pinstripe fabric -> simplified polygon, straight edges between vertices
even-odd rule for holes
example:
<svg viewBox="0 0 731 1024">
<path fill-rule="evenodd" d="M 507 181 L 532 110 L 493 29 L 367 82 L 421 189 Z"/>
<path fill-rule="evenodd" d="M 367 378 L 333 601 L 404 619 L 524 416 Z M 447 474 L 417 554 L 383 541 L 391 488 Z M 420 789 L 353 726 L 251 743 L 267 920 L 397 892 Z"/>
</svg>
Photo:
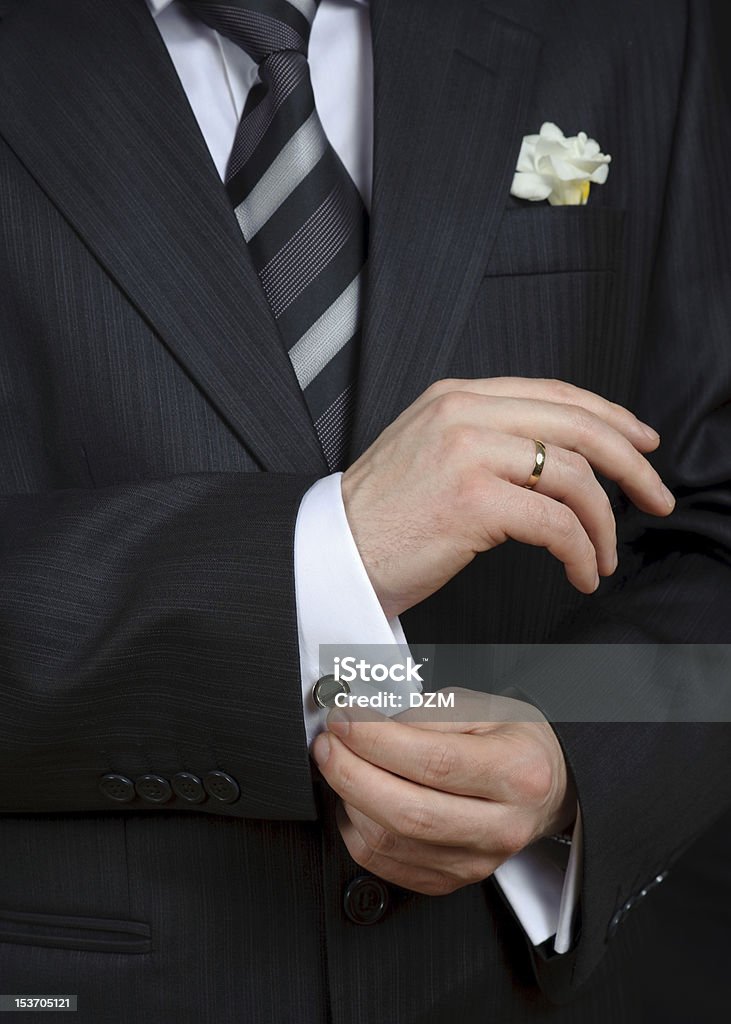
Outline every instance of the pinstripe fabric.
<svg viewBox="0 0 731 1024">
<path fill-rule="evenodd" d="M 316 111 L 306 56 L 309 34 L 316 7 L 316 0 L 226 0 L 225 4 L 206 0 L 184 0 L 193 13 L 246 50 L 259 65 L 259 84 L 251 90 L 235 139 L 226 176 L 227 187 L 241 231 L 250 247 L 263 290 L 286 346 L 330 469 L 343 469 L 351 433 L 358 359 L 364 270 L 367 251 L 367 216 L 359 193 L 327 139 Z M 346 305 L 348 316 L 337 314 Z"/>
<path fill-rule="evenodd" d="M 343 914 L 343 888 L 360 872 L 339 838 L 332 806 L 312 783 L 302 723 L 291 544 L 301 495 L 326 468 L 301 392 L 289 367 L 247 247 L 148 9 L 138 0 L 21 0 L 0 27 L 0 674 L 0 978 L 3 992 L 79 992 L 78 1024 L 290 1024 L 647 1024 L 715 1024 L 727 1016 L 725 956 L 730 928 L 729 736 L 714 726 L 564 724 L 558 728 L 580 793 L 587 839 L 580 936 L 571 955 L 543 960 L 488 882 L 437 899 L 392 889 L 389 912 L 379 924 L 360 929 Z M 669 521 L 652 521 L 617 504 L 621 577 L 588 599 L 574 593 L 549 555 L 514 543 L 491 552 L 402 619 L 410 642 L 492 645 L 543 643 L 728 642 L 731 593 L 731 495 L 728 453 L 731 382 L 728 190 L 693 186 L 714 180 L 729 151 L 728 127 L 708 89 L 708 40 L 701 0 L 611 0 L 555 6 L 540 0 L 373 0 L 377 139 L 364 372 L 363 441 L 436 377 L 559 376 L 626 402 L 661 431 L 659 465 L 680 498 Z M 549 209 L 508 199 L 518 140 L 548 114 L 569 130 L 590 127 L 615 156 L 611 181 L 584 209 Z M 108 767 L 125 772 L 224 769 L 240 780 L 242 798 L 232 805 L 136 804 L 114 811 L 97 786 Z M 53 941 L 110 919 L 150 930 L 150 952 L 53 947 Z M 671 874 L 609 934 L 612 917 L 657 868 Z M 463 681 L 493 684 L 494 663 L 485 657 Z M 345 298 L 320 320 L 323 337 L 348 310 Z M 18 922 L 24 913 L 42 918 L 32 942 Z M 504 675 L 550 696 L 518 667 Z"/>
</svg>

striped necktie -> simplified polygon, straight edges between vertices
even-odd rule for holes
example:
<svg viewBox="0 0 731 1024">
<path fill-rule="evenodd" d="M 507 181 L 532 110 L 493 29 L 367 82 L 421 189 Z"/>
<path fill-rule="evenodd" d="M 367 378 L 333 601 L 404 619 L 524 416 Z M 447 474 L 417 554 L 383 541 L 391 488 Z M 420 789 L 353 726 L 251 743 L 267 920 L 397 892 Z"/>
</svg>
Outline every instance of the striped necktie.
<svg viewBox="0 0 731 1024">
<path fill-rule="evenodd" d="M 359 192 L 326 137 L 316 110 L 307 55 L 309 36 L 318 0 L 183 0 L 188 8 L 200 19 L 244 49 L 258 65 L 259 81 L 250 91 L 235 138 L 226 173 L 226 187 L 266 297 L 285 344 L 331 471 L 344 468 L 350 437 L 354 405 L 367 247 L 368 218 Z"/>
</svg>

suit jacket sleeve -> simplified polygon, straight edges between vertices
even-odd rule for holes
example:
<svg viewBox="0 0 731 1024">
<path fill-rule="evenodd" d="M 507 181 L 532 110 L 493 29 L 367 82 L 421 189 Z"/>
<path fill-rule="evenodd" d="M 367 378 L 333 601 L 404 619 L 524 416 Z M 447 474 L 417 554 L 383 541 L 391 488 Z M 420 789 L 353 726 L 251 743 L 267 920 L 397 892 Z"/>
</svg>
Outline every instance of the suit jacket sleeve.
<svg viewBox="0 0 731 1024">
<path fill-rule="evenodd" d="M 662 692 L 679 694 L 692 712 L 691 680 L 695 674 L 708 687 L 729 685 L 731 649 L 717 648 L 712 658 L 703 644 L 726 644 L 731 638 L 728 610 L 731 605 L 731 344 L 731 195 L 719 182 L 731 153 L 731 122 L 712 72 L 712 45 L 705 3 L 687 3 L 687 35 L 672 150 L 665 186 L 664 210 L 647 321 L 647 339 L 635 412 L 658 429 L 662 440 L 656 465 L 678 500 L 675 512 L 667 520 L 653 519 L 627 507 L 618 516 L 620 570 L 551 640 L 570 646 L 557 653 L 557 671 L 574 682 L 574 701 L 586 700 L 588 679 L 598 688 L 615 688 L 625 724 L 592 724 L 587 702 L 585 719 L 571 703 L 571 685 L 552 690 L 537 660 L 515 677 L 514 692 L 539 704 L 552 722 L 573 719 L 555 727 L 576 780 L 585 830 L 580 939 L 571 956 L 537 964 L 544 985 L 560 999 L 590 974 L 629 908 L 665 873 L 679 853 L 731 804 L 731 729 L 728 724 L 679 724 L 684 718 L 662 707 Z M 660 694 L 653 711 L 632 717 L 634 693 Z M 651 123 L 646 140 L 636 139 L 637 147 L 654 144 Z M 596 644 L 624 645 L 597 653 Z M 661 647 L 667 644 L 688 644 L 684 650 Z M 641 651 L 634 644 L 657 644 Z"/>
<path fill-rule="evenodd" d="M 313 481 L 311 477 L 241 473 L 199 474 L 98 489 L 11 493 L 33 479 L 33 464 L 26 457 L 20 475 L 13 455 L 25 447 L 5 420 L 4 493 L 0 503 L 0 811 L 85 811 L 115 808 L 98 787 L 105 772 L 134 778 L 147 771 L 168 777 L 183 770 L 202 776 L 215 769 L 236 779 L 242 795 L 233 802 L 187 803 L 175 797 L 158 806 L 135 798 L 134 809 L 185 809 L 264 818 L 315 818 L 302 715 L 293 566 L 293 536 L 300 498 Z"/>
</svg>

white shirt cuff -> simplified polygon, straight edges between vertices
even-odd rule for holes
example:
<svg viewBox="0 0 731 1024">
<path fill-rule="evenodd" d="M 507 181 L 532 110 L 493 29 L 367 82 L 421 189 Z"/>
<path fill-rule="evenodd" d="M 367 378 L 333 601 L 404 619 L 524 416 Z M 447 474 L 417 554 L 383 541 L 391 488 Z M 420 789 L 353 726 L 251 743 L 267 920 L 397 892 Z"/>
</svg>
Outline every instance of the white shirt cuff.
<svg viewBox="0 0 731 1024">
<path fill-rule="evenodd" d="M 579 900 L 582 865 L 582 825 L 579 811 L 574 828 L 571 845 L 559 843 L 551 839 L 542 839 L 508 860 L 495 871 L 494 876 L 532 944 L 537 946 L 554 936 L 554 951 L 558 954 L 567 953 L 573 943 L 573 927 L 576 908 Z"/>
<path fill-rule="evenodd" d="M 306 493 L 301 502 L 296 523 L 294 549 L 295 579 L 300 661 L 305 727 L 309 745 L 324 727 L 326 712 L 316 706 L 312 697 L 312 687 L 321 675 L 333 669 L 320 663 L 320 645 L 340 645 L 351 655 L 360 648 L 386 647 L 388 661 L 402 661 L 409 653 L 399 618 L 387 620 L 361 559 L 346 517 L 341 490 L 341 472 L 317 481 Z"/>
</svg>

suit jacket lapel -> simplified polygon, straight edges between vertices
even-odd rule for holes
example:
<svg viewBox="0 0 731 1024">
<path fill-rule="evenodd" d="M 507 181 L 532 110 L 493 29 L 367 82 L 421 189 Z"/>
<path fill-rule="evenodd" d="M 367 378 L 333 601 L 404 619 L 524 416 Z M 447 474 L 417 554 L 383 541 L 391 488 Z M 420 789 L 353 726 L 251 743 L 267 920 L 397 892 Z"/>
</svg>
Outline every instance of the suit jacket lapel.
<svg viewBox="0 0 731 1024">
<path fill-rule="evenodd" d="M 310 417 L 221 183 L 154 22 L 142 0 L 41 0 L 14 10 L 0 28 L 0 130 L 26 167 L 264 468 L 284 472 L 320 472 L 326 468 Z"/>
<path fill-rule="evenodd" d="M 444 376 L 482 277 L 503 210 L 507 207 L 540 41 L 535 34 L 467 0 L 372 0 L 375 92 L 375 149 L 368 294 L 358 391 L 358 411 L 353 455 L 360 453 L 398 413 L 435 380 Z"/>
</svg>

